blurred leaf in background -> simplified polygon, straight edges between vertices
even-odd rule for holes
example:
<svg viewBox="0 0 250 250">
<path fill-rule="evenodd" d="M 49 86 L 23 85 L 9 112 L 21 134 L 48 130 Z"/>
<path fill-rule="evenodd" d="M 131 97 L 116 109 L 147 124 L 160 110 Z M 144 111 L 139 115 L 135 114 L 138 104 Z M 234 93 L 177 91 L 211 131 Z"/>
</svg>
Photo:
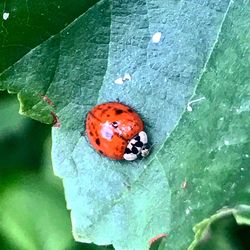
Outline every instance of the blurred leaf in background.
<svg viewBox="0 0 250 250">
<path fill-rule="evenodd" d="M 28 250 L 53 250 L 74 249 L 91 250 L 114 249 L 109 247 L 101 247 L 89 244 L 83 244 L 75 242 L 72 237 L 69 213 L 66 208 L 62 184 L 61 180 L 53 175 L 51 161 L 51 144 L 50 127 L 21 116 L 18 113 L 19 104 L 16 96 L 10 95 L 4 92 L 0 92 L 0 180 L 0 245 L 1 250 L 9 250 L 13 249 Z"/>
<path fill-rule="evenodd" d="M 192 242 L 192 227 L 224 206 L 245 203 L 249 204 L 249 84 L 249 1 L 212 1 L 208 0 L 200 2 L 192 1 L 136 1 L 123 3 L 119 1 L 101 1 L 88 11 L 75 4 L 71 10 L 69 1 L 65 1 L 65 7 L 57 1 L 34 4 L 26 1 L 17 10 L 16 5 L 3 4 L 3 11 L 8 11 L 11 17 L 2 20 L 1 40 L 3 60 L 0 81 L 1 88 L 18 94 L 22 113 L 46 123 L 52 122 L 51 112 L 56 113 L 61 123 L 60 129 L 53 127 L 53 161 L 56 174 L 63 177 L 68 209 L 72 211 L 75 238 L 84 242 L 96 242 L 100 244 L 113 244 L 119 249 L 147 249 L 151 236 L 167 231 L 168 237 L 164 238 L 156 248 L 178 250 Z M 42 154 L 43 148 L 49 148 L 50 140 L 39 124 L 24 125 L 21 119 L 9 116 L 14 128 L 3 122 L 3 148 L 1 184 L 1 226 L 5 245 L 15 241 L 16 248 L 78 248 L 61 229 L 68 219 L 53 222 L 54 218 L 67 216 L 65 210 L 56 210 L 65 206 L 60 185 L 45 166 L 51 165 L 50 159 Z M 154 147 L 149 157 L 143 161 L 134 163 L 112 162 L 96 154 L 81 134 L 85 113 L 98 102 L 115 100 L 116 97 L 139 110 Z M 217 241 L 233 249 L 235 244 L 224 239 L 224 229 L 238 226 L 230 221 L 221 221 L 222 227 L 213 227 L 208 247 L 221 248 Z M 10 107 L 14 110 L 17 106 L 4 98 L 2 117 L 6 118 Z M 126 72 L 130 72 L 132 78 L 124 84 L 117 85 L 115 80 Z M 163 38 L 156 44 L 151 37 L 160 27 Z M 19 23 L 21 34 L 13 35 Z M 38 213 L 28 214 L 26 210 L 42 210 Z M 55 27 L 49 28 L 54 17 Z M 69 13 L 68 19 L 63 17 L 64 13 Z M 38 31 L 43 26 L 45 33 Z M 89 247 L 98 248 L 97 246 L 79 245 Z M 60 242 L 56 241 L 61 237 L 65 238 Z M 15 151 L 9 159 L 10 151 Z M 46 209 L 52 212 L 48 216 Z M 45 230 L 39 223 L 44 223 Z"/>
<path fill-rule="evenodd" d="M 54 0 L 32 1 L 22 1 L 16 0 L 8 1 L 4 0 L 0 2 L 0 11 L 3 15 L 0 19 L 0 43 L 1 47 L 0 52 L 0 73 L 14 63 L 34 47 L 53 35 L 66 26 L 95 3 L 99 0 Z M 4 13 L 8 15 L 4 18 Z"/>
<path fill-rule="evenodd" d="M 45 138 L 49 135 L 50 131 L 49 127 L 37 122 L 35 122 L 18 114 L 19 106 L 16 96 L 12 96 L 4 92 L 0 92 L 0 149 L 1 155 L 0 159 L 1 173 L 11 173 L 12 171 L 16 172 L 18 170 L 39 169 L 41 164 L 42 157 L 41 154 Z M 0 181 L 2 177 L 0 174 Z"/>
<path fill-rule="evenodd" d="M 250 206 L 245 206 L 241 205 L 236 207 L 232 209 L 225 208 L 209 218 L 197 224 L 194 228 L 196 235 L 195 239 L 191 245 L 187 250 L 224 250 L 243 250 L 250 249 L 250 242 L 249 238 L 250 234 Z"/>
</svg>

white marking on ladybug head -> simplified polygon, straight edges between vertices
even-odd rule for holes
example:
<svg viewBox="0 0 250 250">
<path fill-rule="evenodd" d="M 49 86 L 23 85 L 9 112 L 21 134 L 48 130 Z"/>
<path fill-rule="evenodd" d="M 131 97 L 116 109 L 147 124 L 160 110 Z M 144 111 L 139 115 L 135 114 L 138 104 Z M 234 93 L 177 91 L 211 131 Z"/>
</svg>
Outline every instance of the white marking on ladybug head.
<svg viewBox="0 0 250 250">
<path fill-rule="evenodd" d="M 125 160 L 129 161 L 133 161 L 133 160 L 137 159 L 137 155 L 132 153 L 126 154 L 126 152 L 123 156 Z"/>
<path fill-rule="evenodd" d="M 134 138 L 130 140 L 129 143 L 129 144 L 133 145 L 138 141 L 136 140 Z"/>
<path fill-rule="evenodd" d="M 148 140 L 146 132 L 142 131 L 138 134 L 140 136 L 140 140 L 143 144 L 147 144 L 148 142 Z"/>
<path fill-rule="evenodd" d="M 149 150 L 147 148 L 147 141 L 148 143 L 147 134 L 143 131 L 141 131 L 141 132 L 130 140 L 125 150 L 125 152 L 123 156 L 125 160 L 131 161 L 137 159 L 139 155 L 140 156 L 144 157 L 148 155 L 149 154 Z"/>
<path fill-rule="evenodd" d="M 130 143 L 128 143 L 127 148 L 131 150 L 132 150 L 133 145 Z"/>
</svg>

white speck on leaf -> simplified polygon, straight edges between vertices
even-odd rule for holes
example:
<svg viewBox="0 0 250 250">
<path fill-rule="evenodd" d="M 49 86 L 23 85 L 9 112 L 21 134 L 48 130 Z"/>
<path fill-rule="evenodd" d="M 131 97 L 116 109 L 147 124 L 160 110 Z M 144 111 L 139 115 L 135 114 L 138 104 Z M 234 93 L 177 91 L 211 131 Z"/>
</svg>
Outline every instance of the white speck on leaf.
<svg viewBox="0 0 250 250">
<path fill-rule="evenodd" d="M 244 168 L 240 168 L 241 171 L 244 171 Z"/>
<path fill-rule="evenodd" d="M 188 103 L 187 107 L 187 111 L 192 112 L 192 108 Z"/>
<path fill-rule="evenodd" d="M 155 43 L 159 43 L 161 39 L 162 33 L 161 32 L 157 32 L 153 34 L 152 38 L 152 42 Z"/>
<path fill-rule="evenodd" d="M 229 141 L 227 140 L 225 140 L 224 143 L 225 145 L 229 145 Z"/>
<path fill-rule="evenodd" d="M 7 20 L 9 17 L 9 13 L 8 12 L 4 12 L 3 15 L 3 20 Z"/>
<path fill-rule="evenodd" d="M 191 112 L 193 110 L 191 106 L 191 104 L 193 104 L 197 102 L 199 102 L 205 99 L 205 97 L 203 97 L 190 101 L 187 105 L 187 111 Z"/>
<path fill-rule="evenodd" d="M 126 80 L 130 81 L 131 79 L 131 75 L 129 73 L 125 73 L 123 79 L 123 81 L 127 81 Z"/>
<path fill-rule="evenodd" d="M 121 77 L 115 80 L 116 85 L 117 84 L 123 84 L 123 78 Z"/>
<path fill-rule="evenodd" d="M 246 156 L 244 157 L 249 158 L 249 155 L 247 154 L 244 155 Z"/>
<path fill-rule="evenodd" d="M 127 81 L 131 81 L 132 78 L 130 74 L 129 73 L 125 73 L 123 76 L 115 80 L 115 83 L 120 85 Z"/>
<path fill-rule="evenodd" d="M 191 210 L 191 208 L 189 206 L 188 209 L 187 207 L 185 211 L 186 215 L 190 214 Z"/>
<path fill-rule="evenodd" d="M 182 189 L 186 189 L 187 185 L 187 181 L 186 178 L 185 178 L 181 185 Z"/>
</svg>

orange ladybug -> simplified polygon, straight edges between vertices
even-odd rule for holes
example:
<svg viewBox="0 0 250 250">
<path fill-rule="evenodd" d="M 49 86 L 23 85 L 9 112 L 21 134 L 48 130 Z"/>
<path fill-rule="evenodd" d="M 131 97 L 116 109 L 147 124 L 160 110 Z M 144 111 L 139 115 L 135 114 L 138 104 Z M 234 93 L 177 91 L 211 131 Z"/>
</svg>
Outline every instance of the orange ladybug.
<svg viewBox="0 0 250 250">
<path fill-rule="evenodd" d="M 118 102 L 108 102 L 96 106 L 88 112 L 86 119 L 86 133 L 90 143 L 100 154 L 115 160 L 120 160 L 124 159 L 130 161 L 134 160 L 141 156 L 144 157 L 148 155 L 149 151 L 147 147 L 148 140 L 147 135 L 144 131 L 144 125 L 142 120 L 138 114 L 133 109 L 128 106 Z"/>
</svg>

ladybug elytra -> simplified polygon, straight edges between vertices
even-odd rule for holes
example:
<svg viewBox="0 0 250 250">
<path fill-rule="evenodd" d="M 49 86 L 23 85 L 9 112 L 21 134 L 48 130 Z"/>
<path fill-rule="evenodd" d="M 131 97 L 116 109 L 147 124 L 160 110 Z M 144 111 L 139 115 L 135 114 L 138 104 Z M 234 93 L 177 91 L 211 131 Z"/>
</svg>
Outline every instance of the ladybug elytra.
<svg viewBox="0 0 250 250">
<path fill-rule="evenodd" d="M 148 155 L 149 151 L 147 147 L 148 140 L 147 135 L 144 131 L 144 125 L 142 120 L 138 114 L 133 109 L 128 106 L 118 102 L 108 102 L 96 106 L 88 112 L 86 120 L 86 133 L 90 143 L 99 153 L 112 159 L 116 160 L 120 160 L 124 159 L 130 161 L 134 160 L 141 156 L 144 157 Z"/>
</svg>

